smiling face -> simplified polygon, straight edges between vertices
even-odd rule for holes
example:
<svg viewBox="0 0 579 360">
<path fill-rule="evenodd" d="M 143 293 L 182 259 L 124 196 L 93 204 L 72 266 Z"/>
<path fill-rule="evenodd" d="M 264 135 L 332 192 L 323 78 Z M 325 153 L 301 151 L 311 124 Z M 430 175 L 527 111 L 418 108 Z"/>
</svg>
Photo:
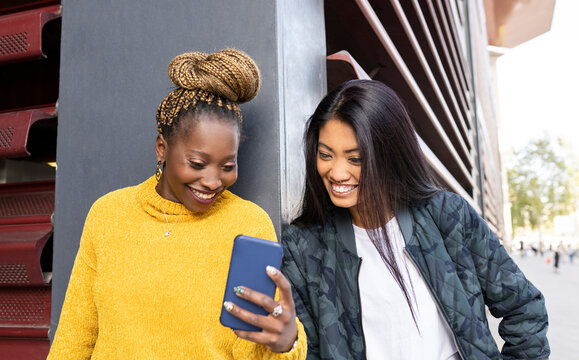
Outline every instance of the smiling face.
<svg viewBox="0 0 579 360">
<path fill-rule="evenodd" d="M 220 119 L 213 115 L 207 115 L 199 114 L 191 126 L 178 129 L 169 142 L 164 139 L 162 135 L 158 135 L 156 143 L 157 160 L 164 163 L 163 172 L 156 191 L 164 198 L 171 201 L 184 204 L 191 211 L 200 212 L 208 210 L 222 192 L 237 180 L 237 155 L 239 144 L 239 131 L 236 125 L 227 120 Z M 187 122 L 193 119 L 182 119 Z"/>
<path fill-rule="evenodd" d="M 338 119 L 331 119 L 324 124 L 320 129 L 318 142 L 317 165 L 317 170 L 324 184 L 332 202 L 336 206 L 349 209 L 352 216 L 353 223 L 357 225 L 360 223 L 357 209 L 361 171 L 361 162 L 360 153 L 356 136 L 354 129 L 348 124 Z"/>
</svg>

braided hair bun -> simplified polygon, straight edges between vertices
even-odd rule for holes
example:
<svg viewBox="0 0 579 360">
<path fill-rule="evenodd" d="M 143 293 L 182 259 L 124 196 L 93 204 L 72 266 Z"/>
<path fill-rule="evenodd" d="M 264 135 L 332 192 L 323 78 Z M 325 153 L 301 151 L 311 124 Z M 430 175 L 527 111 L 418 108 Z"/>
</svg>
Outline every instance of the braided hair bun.
<svg viewBox="0 0 579 360">
<path fill-rule="evenodd" d="M 226 49 L 210 54 L 199 52 L 190 52 L 179 55 L 172 60 L 169 66 L 168 73 L 171 80 L 178 87 L 189 90 L 199 89 L 226 99 L 238 104 L 248 102 L 256 96 L 260 87 L 260 75 L 256 64 L 246 53 L 235 49 Z"/>
<path fill-rule="evenodd" d="M 173 132 L 183 114 L 188 113 L 192 114 L 201 109 L 210 110 L 235 120 L 241 129 L 242 115 L 239 105 L 253 99 L 258 93 L 260 86 L 260 75 L 256 64 L 249 56 L 240 50 L 232 49 L 225 49 L 209 55 L 201 52 L 190 52 L 179 55 L 172 60 L 167 71 L 171 80 L 178 87 L 166 96 L 158 107 L 156 116 L 158 132 L 169 138 Z"/>
</svg>

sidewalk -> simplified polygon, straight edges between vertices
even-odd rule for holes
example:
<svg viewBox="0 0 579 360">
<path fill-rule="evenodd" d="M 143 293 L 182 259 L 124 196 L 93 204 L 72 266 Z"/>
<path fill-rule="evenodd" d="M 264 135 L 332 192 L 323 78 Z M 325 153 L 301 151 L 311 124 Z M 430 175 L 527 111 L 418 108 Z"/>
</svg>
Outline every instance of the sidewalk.
<svg viewBox="0 0 579 360">
<path fill-rule="evenodd" d="M 542 256 L 529 255 L 522 258 L 519 253 L 510 254 L 529 280 L 542 292 L 545 297 L 549 320 L 549 329 L 547 334 L 551 349 L 551 360 L 579 359 L 576 348 L 579 337 L 579 263 L 576 255 L 572 265 L 567 255 L 562 255 L 558 273 L 554 273 L 553 269 L 552 254 L 546 253 Z M 499 321 L 489 314 L 489 324 L 499 348 L 502 348 L 503 341 L 498 335 L 497 329 Z M 545 262 L 551 256 L 551 263 Z"/>
</svg>

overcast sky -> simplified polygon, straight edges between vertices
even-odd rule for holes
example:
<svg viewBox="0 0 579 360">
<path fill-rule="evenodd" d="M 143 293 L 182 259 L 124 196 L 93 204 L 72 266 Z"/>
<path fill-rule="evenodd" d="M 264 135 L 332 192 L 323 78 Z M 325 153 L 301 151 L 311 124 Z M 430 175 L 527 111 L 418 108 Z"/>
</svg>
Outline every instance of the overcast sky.
<svg viewBox="0 0 579 360">
<path fill-rule="evenodd" d="M 499 135 L 502 151 L 520 148 L 533 139 L 542 137 L 546 131 L 554 137 L 562 137 L 571 142 L 575 154 L 579 155 L 579 0 L 556 0 L 556 4 L 551 28 L 549 32 L 511 49 L 497 60 L 497 74 L 499 103 L 501 114 L 501 121 Z"/>
</svg>

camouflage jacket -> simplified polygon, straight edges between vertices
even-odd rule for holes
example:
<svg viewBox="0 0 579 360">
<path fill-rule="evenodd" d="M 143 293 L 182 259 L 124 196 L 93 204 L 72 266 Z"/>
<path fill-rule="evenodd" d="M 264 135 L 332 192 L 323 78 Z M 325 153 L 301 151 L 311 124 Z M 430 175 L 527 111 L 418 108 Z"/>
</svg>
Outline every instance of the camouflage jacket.
<svg viewBox="0 0 579 360">
<path fill-rule="evenodd" d="M 543 296 L 524 276 L 486 223 L 466 201 L 458 195 L 443 191 L 415 207 L 395 212 L 405 240 L 407 253 L 417 266 L 438 304 L 440 310 L 450 326 L 462 359 L 545 359 L 551 354 L 546 336 L 548 320 Z M 357 255 L 354 233 L 347 210 L 335 208 L 328 213 L 325 225 L 290 225 L 285 230 L 281 241 L 284 247 L 283 272 L 292 284 L 297 313 L 306 330 L 308 338 L 308 359 L 365 359 L 365 347 L 362 327 L 358 286 L 360 259 Z M 485 312 L 485 303 L 494 317 L 502 318 L 498 331 L 506 342 L 501 353 L 499 351 L 489 329 Z"/>
</svg>

